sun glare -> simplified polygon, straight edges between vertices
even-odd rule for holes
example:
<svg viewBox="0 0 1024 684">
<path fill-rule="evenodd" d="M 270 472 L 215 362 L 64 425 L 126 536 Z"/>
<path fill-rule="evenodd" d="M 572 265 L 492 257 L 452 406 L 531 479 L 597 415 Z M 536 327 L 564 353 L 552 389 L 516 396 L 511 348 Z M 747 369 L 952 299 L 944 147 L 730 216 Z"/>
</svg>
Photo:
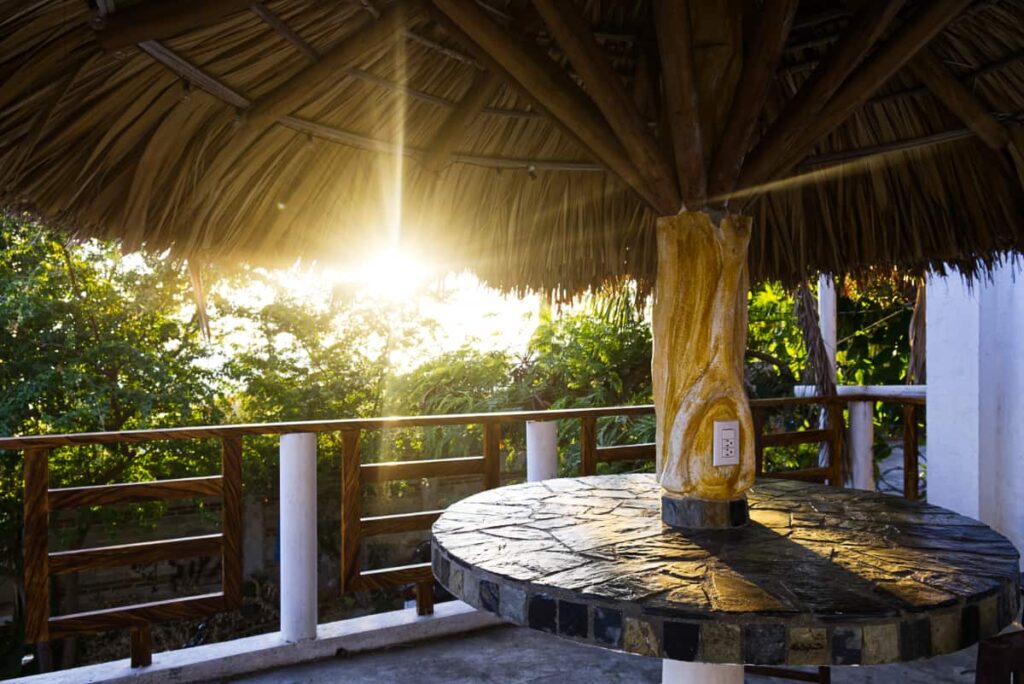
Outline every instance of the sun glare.
<svg viewBox="0 0 1024 684">
<path fill-rule="evenodd" d="M 431 276 L 436 274 L 423 260 L 411 254 L 395 249 L 389 249 L 371 255 L 357 265 L 338 270 L 334 275 L 337 282 L 353 286 L 360 294 L 369 298 L 395 302 L 412 298 Z"/>
</svg>

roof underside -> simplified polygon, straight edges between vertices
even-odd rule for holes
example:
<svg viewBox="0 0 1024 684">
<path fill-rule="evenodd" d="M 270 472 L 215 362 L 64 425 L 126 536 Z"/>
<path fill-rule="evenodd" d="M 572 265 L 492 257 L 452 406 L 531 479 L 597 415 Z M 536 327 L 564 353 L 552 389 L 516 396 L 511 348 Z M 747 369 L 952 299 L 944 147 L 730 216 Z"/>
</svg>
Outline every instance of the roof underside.
<svg viewBox="0 0 1024 684">
<path fill-rule="evenodd" d="M 102 0 L 99 7 L 80 0 L 4 2 L 0 17 L 0 201 L 29 209 L 76 235 L 123 239 L 127 248 L 171 249 L 180 256 L 209 260 L 240 258 L 281 263 L 300 257 L 334 260 L 399 234 L 442 264 L 471 268 L 491 284 L 507 289 L 575 293 L 628 275 L 649 284 L 655 271 L 653 219 L 664 210 L 610 169 L 595 137 L 562 121 L 545 96 L 524 87 L 513 66 L 497 65 L 483 40 L 467 40 L 445 13 L 462 0 L 439 1 L 392 19 L 404 3 L 363 0 L 271 0 L 255 5 L 209 0 L 222 10 L 166 35 L 130 35 L 128 46 L 111 48 L 119 14 L 127 17 L 141 5 Z M 967 271 L 1024 246 L 1024 196 L 1020 171 L 1024 98 L 1024 1 L 966 1 L 924 48 L 976 107 L 955 102 L 909 61 L 791 164 L 739 195 L 707 201 L 755 216 L 750 266 L 754 277 L 796 281 L 814 272 L 859 272 L 876 265 L 923 269 L 951 261 Z M 902 5 L 859 65 L 862 70 L 927 9 L 930 2 L 831 2 L 803 0 L 790 20 L 749 140 L 750 158 L 790 111 L 787 105 L 820 63 L 826 65 L 862 20 L 857 6 Z M 648 137 L 683 179 L 687 166 L 671 159 L 677 133 L 662 103 L 668 96 L 657 42 L 651 3 L 640 0 L 588 0 L 575 3 L 616 77 L 611 93 L 627 93 Z M 518 0 L 465 0 L 555 68 L 614 129 L 600 96 L 542 19 Z M 759 19 L 768 6 L 735 0 L 729 6 L 747 28 L 727 70 L 745 74 Z M 287 99 L 269 114 L 266 103 L 295 83 Z M 359 40 L 367 44 L 347 61 L 337 56 Z M 636 151 L 618 134 L 615 141 L 630 159 Z M 387 36 L 374 42 L 362 38 L 374 30 Z"/>
</svg>

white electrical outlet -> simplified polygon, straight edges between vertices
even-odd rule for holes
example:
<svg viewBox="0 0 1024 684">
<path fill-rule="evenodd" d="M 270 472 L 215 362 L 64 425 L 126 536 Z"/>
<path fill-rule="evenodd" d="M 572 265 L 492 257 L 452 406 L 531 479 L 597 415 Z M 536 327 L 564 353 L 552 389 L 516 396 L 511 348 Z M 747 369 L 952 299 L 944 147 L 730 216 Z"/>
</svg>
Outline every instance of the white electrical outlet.
<svg viewBox="0 0 1024 684">
<path fill-rule="evenodd" d="M 739 464 L 739 423 L 735 420 L 728 421 L 715 421 L 713 425 L 713 466 L 733 466 Z"/>
</svg>

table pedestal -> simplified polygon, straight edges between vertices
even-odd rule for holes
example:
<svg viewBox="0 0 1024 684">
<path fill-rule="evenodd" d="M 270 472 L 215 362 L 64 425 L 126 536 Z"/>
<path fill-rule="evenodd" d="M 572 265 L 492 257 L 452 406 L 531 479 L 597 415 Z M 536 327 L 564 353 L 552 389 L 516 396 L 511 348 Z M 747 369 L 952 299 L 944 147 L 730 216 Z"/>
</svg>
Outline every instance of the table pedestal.
<svg viewBox="0 0 1024 684">
<path fill-rule="evenodd" d="M 724 665 L 677 661 L 664 658 L 662 680 L 663 684 L 744 684 L 744 667 L 740 665 Z"/>
</svg>

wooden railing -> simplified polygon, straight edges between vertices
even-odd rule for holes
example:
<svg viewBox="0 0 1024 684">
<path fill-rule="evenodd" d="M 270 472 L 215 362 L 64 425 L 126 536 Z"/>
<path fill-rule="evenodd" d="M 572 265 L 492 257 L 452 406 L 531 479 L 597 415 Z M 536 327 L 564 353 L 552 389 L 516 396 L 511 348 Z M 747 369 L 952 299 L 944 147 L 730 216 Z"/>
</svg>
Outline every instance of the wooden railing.
<svg viewBox="0 0 1024 684">
<path fill-rule="evenodd" d="M 363 517 L 362 490 L 363 484 L 436 477 L 481 475 L 484 489 L 500 486 L 501 444 L 505 425 L 530 421 L 579 421 L 580 472 L 584 475 L 596 474 L 599 463 L 654 460 L 655 444 L 598 445 L 597 420 L 606 417 L 635 417 L 653 414 L 653 405 L 619 407 L 275 423 L 0 438 L 0 450 L 22 450 L 25 454 L 25 533 L 26 639 L 33 644 L 79 633 L 124 628 L 132 629 L 132 665 L 148 664 L 150 657 L 149 624 L 163 620 L 198 617 L 239 607 L 241 600 L 241 456 L 244 436 L 334 432 L 341 436 L 341 584 L 343 593 L 415 584 L 418 613 L 429 614 L 433 607 L 433 583 L 429 563 L 364 570 L 361 559 L 363 540 L 374 536 L 429 529 L 441 510 Z M 841 484 L 840 457 L 843 441 L 843 406 L 850 401 L 896 402 L 904 406 L 905 430 L 906 496 L 917 498 L 917 411 L 925 400 L 909 397 L 843 396 L 751 400 L 756 430 L 757 472 L 761 475 Z M 209 496 L 222 496 L 222 532 L 215 535 L 49 553 L 49 514 L 58 509 Z M 57 574 L 176 558 L 220 554 L 222 561 L 222 592 L 70 615 L 50 616 L 49 578 Z M 52 449 L 70 446 L 214 438 L 222 441 L 222 473 L 218 476 L 58 489 L 49 488 L 48 465 Z M 483 432 L 482 454 L 453 458 L 362 464 L 359 445 L 363 432 L 373 429 L 481 425 Z M 766 447 L 827 443 L 829 465 L 788 472 L 765 472 L 763 454 Z M 768 412 L 805 405 L 825 406 L 828 418 L 823 428 L 764 434 Z"/>
</svg>

